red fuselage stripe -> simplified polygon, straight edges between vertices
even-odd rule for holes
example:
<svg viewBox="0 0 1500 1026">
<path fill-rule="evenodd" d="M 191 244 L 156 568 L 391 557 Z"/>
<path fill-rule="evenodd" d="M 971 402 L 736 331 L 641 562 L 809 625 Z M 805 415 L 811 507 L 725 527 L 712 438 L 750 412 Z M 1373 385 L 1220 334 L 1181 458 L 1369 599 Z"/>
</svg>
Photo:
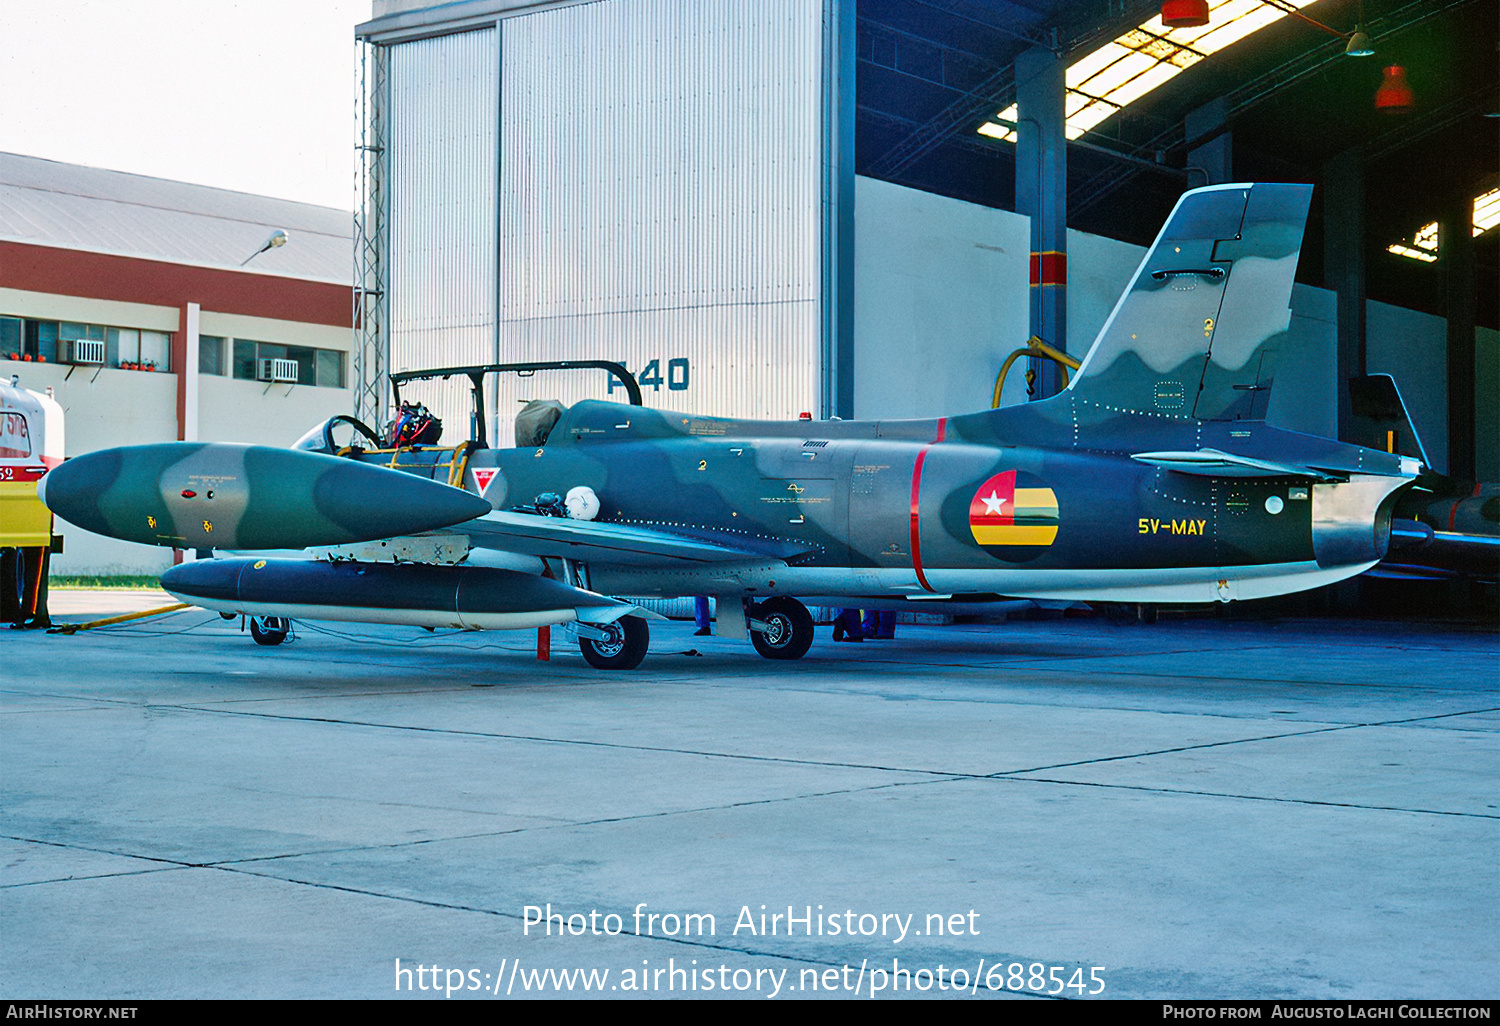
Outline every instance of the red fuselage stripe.
<svg viewBox="0 0 1500 1026">
<path fill-rule="evenodd" d="M 1459 498 L 1453 503 L 1448 520 L 1448 530 L 1451 531 L 1455 530 L 1455 526 L 1457 510 L 1464 500 L 1464 498 Z M 1481 484 L 1476 482 L 1474 489 L 1470 497 L 1478 497 L 1481 492 Z"/>
<path fill-rule="evenodd" d="M 920 547 L 920 494 L 922 470 L 926 455 L 932 445 L 927 445 L 919 452 L 915 462 L 911 489 L 910 508 L 910 541 L 913 567 L 920 585 L 929 592 L 936 592 L 926 578 L 921 562 Z M 942 442 L 945 434 L 946 417 L 938 420 L 935 444 Z"/>
</svg>

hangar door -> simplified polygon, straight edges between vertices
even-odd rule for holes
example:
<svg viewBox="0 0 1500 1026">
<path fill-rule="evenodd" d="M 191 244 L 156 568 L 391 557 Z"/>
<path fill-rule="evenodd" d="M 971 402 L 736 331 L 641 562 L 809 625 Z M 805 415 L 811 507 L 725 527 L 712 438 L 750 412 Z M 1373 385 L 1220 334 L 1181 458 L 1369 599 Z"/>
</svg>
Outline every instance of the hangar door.
<svg viewBox="0 0 1500 1026">
<path fill-rule="evenodd" d="M 608 0 L 497 18 L 491 27 L 389 45 L 388 318 L 392 369 L 499 362 L 606 359 L 622 362 L 641 379 L 647 406 L 746 417 L 790 417 L 805 409 L 818 414 L 823 363 L 829 210 L 825 10 L 805 0 Z M 490 399 L 495 443 L 509 444 L 512 416 L 526 398 L 625 398 L 602 371 L 504 378 Z M 467 428 L 467 382 L 455 381 L 439 401 L 451 441 Z"/>
</svg>

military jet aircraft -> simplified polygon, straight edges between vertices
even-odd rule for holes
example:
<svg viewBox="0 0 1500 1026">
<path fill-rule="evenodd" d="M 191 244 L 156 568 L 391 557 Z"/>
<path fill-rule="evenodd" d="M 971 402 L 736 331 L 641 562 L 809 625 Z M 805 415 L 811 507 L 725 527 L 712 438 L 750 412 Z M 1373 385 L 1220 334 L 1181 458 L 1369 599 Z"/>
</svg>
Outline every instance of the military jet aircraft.
<svg viewBox="0 0 1500 1026">
<path fill-rule="evenodd" d="M 1420 460 L 1270 427 L 1263 421 L 1280 348 L 1286 343 L 1290 295 L 1312 188 L 1303 185 L 1241 184 L 1184 193 L 1066 390 L 1044 401 L 933 420 L 762 422 L 682 414 L 590 400 L 564 410 L 550 429 L 529 427 L 515 448 L 410 446 L 376 453 L 383 439 L 359 424 L 371 446 L 337 446 L 332 421 L 291 450 L 185 442 L 109 450 L 72 459 L 43 479 L 43 498 L 59 516 L 100 534 L 187 549 L 313 548 L 308 559 L 220 558 L 184 563 L 163 575 L 162 587 L 182 599 L 220 612 L 491 629 L 568 623 L 596 668 L 634 669 L 648 649 L 647 615 L 631 598 L 716 595 L 720 634 L 746 636 L 766 658 L 797 659 L 811 646 L 814 622 L 804 602 L 925 610 L 1009 598 L 1128 602 L 1218 602 L 1272 596 L 1331 583 L 1371 568 L 1386 552 L 1395 497 L 1419 474 Z"/>
</svg>

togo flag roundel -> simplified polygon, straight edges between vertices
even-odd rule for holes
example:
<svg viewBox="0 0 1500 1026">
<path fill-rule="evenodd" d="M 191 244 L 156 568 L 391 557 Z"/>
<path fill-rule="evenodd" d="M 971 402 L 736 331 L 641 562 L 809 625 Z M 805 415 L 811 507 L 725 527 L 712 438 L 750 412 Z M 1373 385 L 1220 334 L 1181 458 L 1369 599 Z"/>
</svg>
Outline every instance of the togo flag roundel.
<svg viewBox="0 0 1500 1026">
<path fill-rule="evenodd" d="M 1058 508 L 1056 494 L 1032 474 L 1011 470 L 996 475 L 984 482 L 974 494 L 969 507 L 969 523 L 975 542 L 986 547 L 1003 547 L 1007 550 L 1050 546 L 1056 537 L 1058 526 Z M 1006 558 L 1029 558 L 1038 552 L 998 551 L 996 555 Z"/>
</svg>

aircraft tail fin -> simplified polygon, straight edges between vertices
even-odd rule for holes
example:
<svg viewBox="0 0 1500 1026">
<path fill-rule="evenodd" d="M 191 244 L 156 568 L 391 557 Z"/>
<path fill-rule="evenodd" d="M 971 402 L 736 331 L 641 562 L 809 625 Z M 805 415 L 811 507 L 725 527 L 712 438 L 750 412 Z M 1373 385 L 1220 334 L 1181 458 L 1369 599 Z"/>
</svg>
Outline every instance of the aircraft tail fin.
<svg viewBox="0 0 1500 1026">
<path fill-rule="evenodd" d="M 1100 332 L 1068 389 L 1078 402 L 1118 412 L 1134 412 L 1206 420 L 1257 420 L 1265 417 L 1279 349 L 1290 321 L 1290 297 L 1312 190 L 1310 185 L 1240 184 L 1195 189 L 1183 195 Z"/>
<path fill-rule="evenodd" d="M 1431 466 L 1424 447 L 1394 380 L 1390 375 L 1378 374 L 1352 378 L 1349 382 L 1352 416 L 1349 437 L 1342 440 L 1368 448 L 1418 458 L 1424 465 Z"/>
</svg>

